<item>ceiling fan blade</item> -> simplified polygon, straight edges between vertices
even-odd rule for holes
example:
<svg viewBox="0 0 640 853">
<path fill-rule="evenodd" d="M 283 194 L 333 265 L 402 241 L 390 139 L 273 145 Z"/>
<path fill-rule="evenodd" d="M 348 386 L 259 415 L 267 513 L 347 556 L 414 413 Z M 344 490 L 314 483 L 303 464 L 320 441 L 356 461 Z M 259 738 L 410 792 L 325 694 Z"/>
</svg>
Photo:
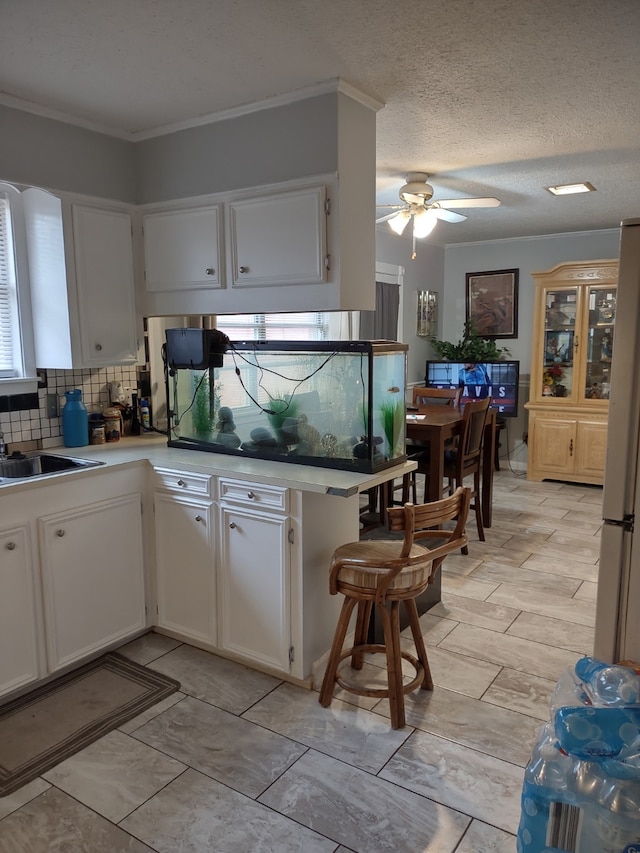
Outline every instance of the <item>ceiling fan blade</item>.
<svg viewBox="0 0 640 853">
<path fill-rule="evenodd" d="M 457 213 L 447 210 L 439 208 L 435 208 L 434 211 L 437 218 L 448 222 L 455 223 L 463 221 L 467 219 L 465 215 Z"/>
<path fill-rule="evenodd" d="M 382 223 L 387 221 L 397 216 L 398 215 L 398 211 L 396 210 L 391 213 L 387 214 L 380 218 L 376 218 L 376 224 Z"/>
<path fill-rule="evenodd" d="M 442 207 L 449 208 L 487 208 L 499 206 L 501 203 L 499 199 L 492 197 L 479 197 L 477 198 L 463 198 L 438 200 L 438 204 Z"/>
</svg>

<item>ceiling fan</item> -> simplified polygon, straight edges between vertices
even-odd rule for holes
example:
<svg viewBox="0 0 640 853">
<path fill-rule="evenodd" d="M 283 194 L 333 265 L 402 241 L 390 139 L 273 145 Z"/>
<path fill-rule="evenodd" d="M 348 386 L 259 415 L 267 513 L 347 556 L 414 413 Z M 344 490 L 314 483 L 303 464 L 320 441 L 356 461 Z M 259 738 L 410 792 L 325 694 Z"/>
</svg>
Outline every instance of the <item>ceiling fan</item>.
<svg viewBox="0 0 640 853">
<path fill-rule="evenodd" d="M 412 258 L 416 258 L 415 239 L 427 237 L 433 230 L 439 219 L 452 223 L 464 221 L 467 217 L 462 214 L 454 212 L 451 208 L 467 208 L 496 207 L 500 205 L 499 199 L 492 197 L 446 199 L 431 201 L 433 194 L 433 187 L 427 183 L 428 174 L 420 172 L 406 174 L 406 183 L 400 187 L 399 194 L 402 204 L 390 205 L 376 205 L 381 208 L 393 208 L 393 212 L 376 219 L 376 224 L 388 221 L 391 228 L 398 235 L 402 234 L 408 222 L 412 220 L 414 246 Z"/>
</svg>

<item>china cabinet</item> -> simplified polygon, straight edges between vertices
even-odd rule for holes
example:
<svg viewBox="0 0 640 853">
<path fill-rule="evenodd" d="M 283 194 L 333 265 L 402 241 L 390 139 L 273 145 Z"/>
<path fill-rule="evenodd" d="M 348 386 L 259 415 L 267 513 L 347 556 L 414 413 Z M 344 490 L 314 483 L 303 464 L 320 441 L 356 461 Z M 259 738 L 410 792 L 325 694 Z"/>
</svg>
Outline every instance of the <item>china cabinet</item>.
<svg viewBox="0 0 640 853">
<path fill-rule="evenodd" d="M 530 397 L 526 407 L 529 411 L 529 452 L 527 477 L 531 480 L 554 479 L 602 485 L 605 464 L 610 370 L 614 340 L 618 262 L 613 259 L 559 264 L 550 270 L 531 274 L 536 285 L 533 334 Z"/>
</svg>

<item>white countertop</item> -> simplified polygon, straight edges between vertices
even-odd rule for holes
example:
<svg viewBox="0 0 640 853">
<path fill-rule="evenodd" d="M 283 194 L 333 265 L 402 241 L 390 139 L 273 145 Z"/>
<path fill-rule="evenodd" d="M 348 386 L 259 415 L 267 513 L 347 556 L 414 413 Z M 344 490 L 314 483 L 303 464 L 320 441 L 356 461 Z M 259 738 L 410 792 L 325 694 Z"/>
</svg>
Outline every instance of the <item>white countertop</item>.
<svg viewBox="0 0 640 853">
<path fill-rule="evenodd" d="M 416 468 L 417 464 L 411 461 L 371 474 L 357 473 L 335 469 L 242 457 L 217 453 L 168 447 L 166 436 L 145 434 L 140 436 L 122 438 L 117 442 L 73 448 L 59 447 L 47 447 L 43 452 L 103 462 L 105 466 L 114 467 L 145 461 L 156 467 L 170 468 L 182 471 L 235 477 L 304 491 L 336 495 L 345 497 L 370 489 L 383 482 L 400 477 Z M 70 471 L 0 485 L 0 492 L 35 488 L 54 481 L 61 482 L 61 478 L 72 478 L 90 476 L 105 470 L 104 466 Z"/>
</svg>

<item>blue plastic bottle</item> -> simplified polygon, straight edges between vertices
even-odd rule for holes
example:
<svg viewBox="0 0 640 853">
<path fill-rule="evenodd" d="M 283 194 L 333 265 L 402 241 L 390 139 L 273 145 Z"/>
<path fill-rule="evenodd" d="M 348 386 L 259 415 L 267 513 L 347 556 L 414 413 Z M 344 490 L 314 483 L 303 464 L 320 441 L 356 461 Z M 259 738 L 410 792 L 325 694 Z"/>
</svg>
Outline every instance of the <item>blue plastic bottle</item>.
<svg viewBox="0 0 640 853">
<path fill-rule="evenodd" d="M 88 413 L 85 405 L 82 400 L 82 392 L 79 388 L 65 392 L 66 402 L 62 410 L 62 421 L 63 439 L 65 447 L 75 447 L 89 445 Z"/>
</svg>

